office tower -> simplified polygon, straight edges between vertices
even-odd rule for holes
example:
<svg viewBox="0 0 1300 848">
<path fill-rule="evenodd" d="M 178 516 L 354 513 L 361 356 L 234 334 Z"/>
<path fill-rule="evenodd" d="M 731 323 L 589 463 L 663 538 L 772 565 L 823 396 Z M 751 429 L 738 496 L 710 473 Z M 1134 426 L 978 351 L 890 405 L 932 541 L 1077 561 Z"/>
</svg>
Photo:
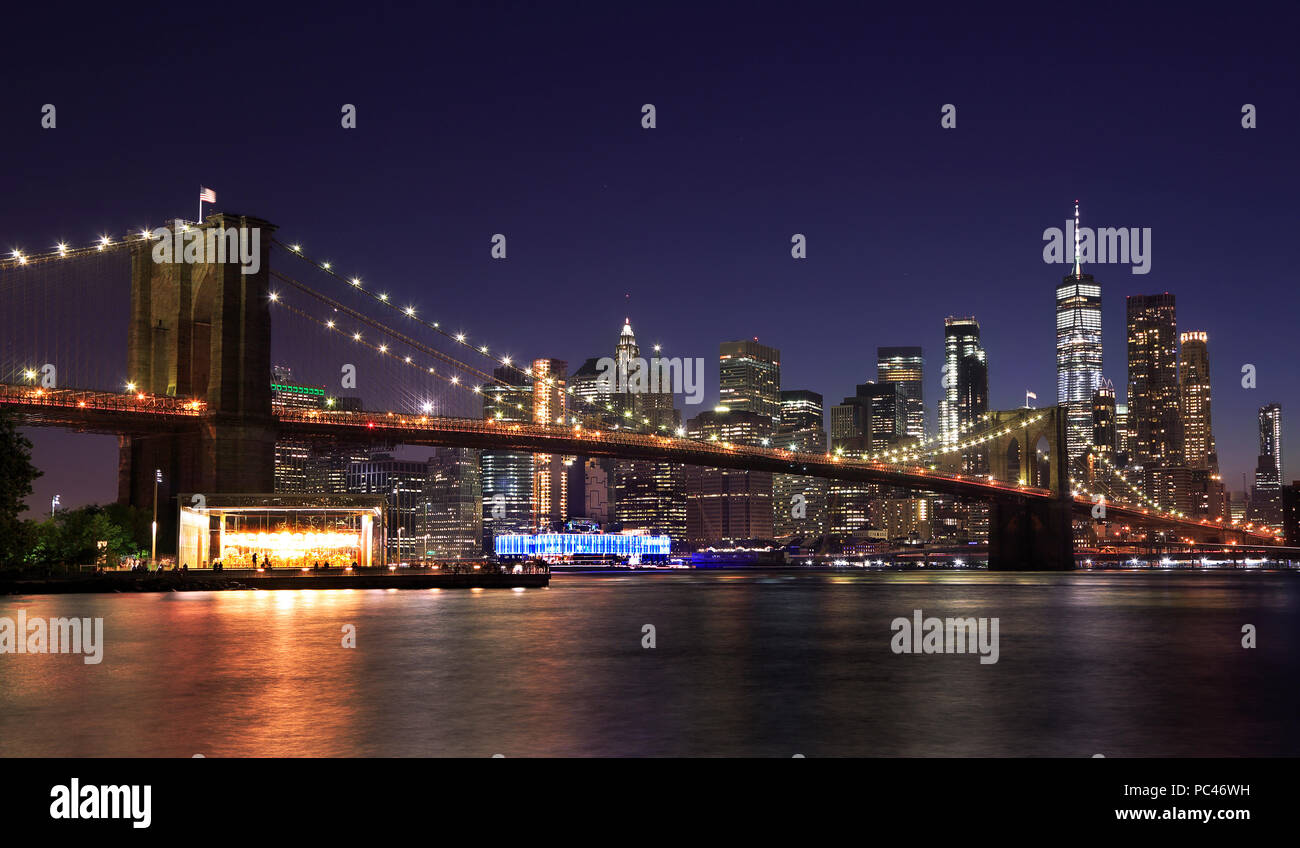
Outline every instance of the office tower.
<svg viewBox="0 0 1300 848">
<path fill-rule="evenodd" d="M 690 544 L 698 547 L 716 544 L 731 544 L 746 540 L 773 539 L 772 473 L 767 472 L 687 466 L 685 475 L 686 491 L 686 538 Z M 772 428 L 770 416 L 746 410 L 719 409 L 702 412 L 687 423 L 687 435 L 692 439 L 757 446 L 769 438 Z"/>
<path fill-rule="evenodd" d="M 1102 346 L 1101 291 L 1092 275 L 1082 273 L 1079 245 L 1079 208 L 1076 200 L 1074 233 L 1075 259 L 1072 273 L 1065 276 L 1056 288 L 1056 314 L 1058 393 L 1057 403 L 1066 407 L 1067 424 L 1066 431 L 1067 454 L 1071 464 L 1084 455 L 1093 443 L 1092 397 L 1102 380 L 1103 353 Z"/>
<path fill-rule="evenodd" d="M 560 529 L 568 517 L 568 467 L 574 463 L 574 458 L 555 454 L 533 454 L 533 491 L 534 527 L 540 529 Z M 545 358 L 534 360 L 531 365 L 533 399 L 532 408 L 533 423 L 544 425 L 563 424 L 567 422 L 567 363 L 561 360 Z"/>
<path fill-rule="evenodd" d="M 1114 462 L 1117 440 L 1117 421 L 1115 395 L 1113 384 L 1105 379 L 1093 393 L 1091 402 L 1092 416 L 1092 436 L 1090 442 L 1094 452 Z"/>
<path fill-rule="evenodd" d="M 428 471 L 422 506 L 424 515 L 416 514 L 416 532 L 420 543 L 417 552 L 421 559 L 436 561 L 475 559 L 482 555 L 482 493 L 479 451 L 467 448 L 439 447 L 428 461 Z"/>
<path fill-rule="evenodd" d="M 1281 406 L 1273 402 L 1259 409 L 1259 442 L 1260 448 L 1248 514 L 1248 520 L 1271 526 L 1280 526 L 1282 522 L 1282 495 L 1283 465 L 1281 435 Z"/>
<path fill-rule="evenodd" d="M 988 410 L 988 381 L 987 358 L 980 341 L 980 326 L 974 317 L 950 317 L 945 320 L 945 357 L 942 381 L 944 396 L 940 403 L 940 428 L 941 444 L 950 447 L 957 444 L 963 431 L 972 427 Z M 936 541 L 960 543 L 972 539 L 981 540 L 987 536 L 987 508 L 978 504 L 957 503 L 953 498 L 945 496 L 932 498 L 931 527 Z M 977 448 L 962 454 L 961 468 L 973 473 L 988 473 L 987 449 Z"/>
<path fill-rule="evenodd" d="M 608 411 L 607 406 L 610 402 L 608 388 L 603 384 L 599 358 L 594 357 L 586 360 L 581 367 L 570 376 L 568 382 L 571 415 L 583 420 L 593 417 L 603 417 Z"/>
<path fill-rule="evenodd" d="M 1132 433 L 1132 463 L 1143 467 L 1175 465 L 1181 462 L 1175 295 L 1165 294 L 1127 296 L 1128 394 L 1129 426 Z"/>
<path fill-rule="evenodd" d="M 1285 540 L 1284 544 L 1291 547 L 1300 547 L 1300 481 L 1293 481 L 1291 484 L 1282 488 L 1281 495 L 1283 517 L 1282 524 Z"/>
<path fill-rule="evenodd" d="M 595 463 L 587 460 L 583 474 L 584 485 L 591 487 L 585 501 L 591 505 L 605 499 L 609 522 L 618 529 L 667 535 L 678 545 L 686 534 L 685 465 L 661 460 L 602 459 Z M 604 386 L 601 404 L 607 411 L 604 420 L 607 426 L 639 432 L 677 433 L 680 428 L 680 414 L 675 405 L 671 385 L 653 385 L 644 369 L 656 367 L 657 359 L 643 360 L 629 317 L 621 328 L 615 347 L 616 381 L 614 386 Z"/>
<path fill-rule="evenodd" d="M 900 385 L 906 398 L 906 435 L 919 441 L 924 439 L 925 432 L 924 377 L 924 360 L 922 347 L 877 347 L 877 383 L 895 382 Z"/>
<path fill-rule="evenodd" d="M 872 499 L 879 494 L 879 487 L 864 483 L 844 480 L 828 480 L 827 485 L 827 531 L 831 536 L 866 538 L 870 525 Z M 844 399 L 842 403 L 832 406 L 830 412 L 830 449 L 832 453 L 856 456 L 871 452 L 872 412 L 870 398 L 856 394 Z"/>
<path fill-rule="evenodd" d="M 1211 420 L 1211 390 L 1208 351 L 1208 334 L 1204 332 L 1185 332 L 1179 335 L 1181 350 L 1180 381 L 1180 397 L 1183 439 L 1183 451 L 1187 467 L 1195 469 L 1207 469 L 1218 474 L 1218 460 Z"/>
<path fill-rule="evenodd" d="M 492 540 L 497 535 L 534 532 L 533 506 L 534 463 L 532 454 L 515 451 L 481 450 L 480 455 L 481 482 L 483 497 L 483 517 L 484 551 L 493 551 Z M 525 376 L 515 369 L 502 366 L 494 370 L 495 383 L 484 388 L 484 418 L 503 423 L 533 421 L 533 387 L 527 383 Z"/>
<path fill-rule="evenodd" d="M 765 435 L 772 436 L 780 424 L 781 407 L 780 354 L 778 349 L 759 343 L 755 340 L 725 342 L 720 345 L 719 364 L 719 405 L 730 410 L 753 412 L 768 418 L 770 425 Z"/>
<path fill-rule="evenodd" d="M 274 453 L 274 492 L 301 494 L 322 491 L 312 485 L 318 482 L 318 475 L 314 473 L 314 458 L 313 445 L 310 440 L 279 435 L 276 439 Z M 277 366 L 272 368 L 271 391 L 273 405 L 289 410 L 322 409 L 325 405 L 325 391 L 323 387 L 302 385 L 293 382 L 288 367 Z"/>
<path fill-rule="evenodd" d="M 1128 464 L 1131 453 L 1131 431 L 1128 408 L 1128 404 L 1121 404 L 1117 403 L 1115 409 L 1115 420 L 1116 440 L 1115 444 L 1116 458 L 1116 465 L 1124 467 Z"/>
<path fill-rule="evenodd" d="M 347 473 L 347 491 L 352 494 L 380 494 L 386 496 L 388 503 L 387 516 L 385 520 L 389 561 L 394 562 L 408 562 L 419 557 L 420 546 L 418 537 L 424 532 L 417 519 L 423 515 L 424 494 L 429 473 L 429 462 L 399 460 L 388 454 L 377 454 L 366 460 L 350 464 Z"/>
<path fill-rule="evenodd" d="M 908 399 L 902 386 L 895 382 L 859 384 L 856 389 L 856 397 L 862 401 L 868 416 L 867 435 L 867 450 L 875 452 L 895 446 L 908 437 Z"/>
<path fill-rule="evenodd" d="M 776 473 L 773 477 L 773 516 L 774 532 L 777 538 L 817 538 L 825 532 L 827 481 L 821 478 Z M 772 442 L 774 446 L 802 453 L 825 454 L 827 447 L 822 394 L 804 390 L 788 390 L 781 393 L 781 425 Z"/>
<path fill-rule="evenodd" d="M 1270 403 L 1260 409 L 1259 416 L 1260 438 L 1260 454 L 1271 458 L 1279 480 L 1285 479 L 1282 446 L 1281 406 L 1276 403 Z"/>
<path fill-rule="evenodd" d="M 940 401 L 940 431 L 943 444 L 955 445 L 963 428 L 971 425 L 988 410 L 988 379 L 986 354 L 980 343 L 980 326 L 974 317 L 947 317 L 945 321 L 945 361 L 943 375 L 944 398 Z"/>
</svg>

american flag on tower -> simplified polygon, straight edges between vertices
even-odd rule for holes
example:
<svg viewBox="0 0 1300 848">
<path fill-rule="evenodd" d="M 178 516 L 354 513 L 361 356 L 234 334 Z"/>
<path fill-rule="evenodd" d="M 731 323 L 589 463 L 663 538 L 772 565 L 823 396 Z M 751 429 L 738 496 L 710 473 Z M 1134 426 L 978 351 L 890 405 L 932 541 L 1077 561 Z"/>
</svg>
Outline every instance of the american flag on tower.
<svg viewBox="0 0 1300 848">
<path fill-rule="evenodd" d="M 200 202 L 215 203 L 216 201 L 216 196 L 214 190 L 205 187 L 201 187 Z"/>
</svg>

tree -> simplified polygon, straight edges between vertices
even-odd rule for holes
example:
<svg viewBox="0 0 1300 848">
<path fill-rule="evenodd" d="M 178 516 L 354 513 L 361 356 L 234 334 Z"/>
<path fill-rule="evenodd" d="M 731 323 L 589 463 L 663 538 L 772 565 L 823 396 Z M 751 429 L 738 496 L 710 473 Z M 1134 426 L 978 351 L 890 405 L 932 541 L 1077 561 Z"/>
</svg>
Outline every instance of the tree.
<svg viewBox="0 0 1300 848">
<path fill-rule="evenodd" d="M 12 417 L 8 413 L 0 412 L 0 567 L 17 567 L 21 564 L 30 536 L 30 526 L 18 518 L 25 508 L 25 501 L 33 492 L 32 482 L 42 474 L 31 462 L 32 444 L 18 429 Z"/>
</svg>

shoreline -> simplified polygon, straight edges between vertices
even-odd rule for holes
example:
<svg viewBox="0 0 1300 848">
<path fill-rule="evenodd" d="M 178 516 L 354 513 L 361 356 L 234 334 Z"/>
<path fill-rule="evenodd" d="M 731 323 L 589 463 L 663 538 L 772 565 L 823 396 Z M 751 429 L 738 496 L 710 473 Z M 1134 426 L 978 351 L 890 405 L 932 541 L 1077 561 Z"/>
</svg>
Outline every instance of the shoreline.
<svg viewBox="0 0 1300 848">
<path fill-rule="evenodd" d="M 265 574 L 230 572 L 144 574 L 125 572 L 84 576 L 29 578 L 0 578 L 0 596 L 99 593 L 149 593 L 197 591 L 385 589 L 492 589 L 543 588 L 549 585 L 550 573 L 451 573 L 429 572 L 414 574 L 375 573 L 371 574 L 315 574 L 307 573 Z"/>
</svg>

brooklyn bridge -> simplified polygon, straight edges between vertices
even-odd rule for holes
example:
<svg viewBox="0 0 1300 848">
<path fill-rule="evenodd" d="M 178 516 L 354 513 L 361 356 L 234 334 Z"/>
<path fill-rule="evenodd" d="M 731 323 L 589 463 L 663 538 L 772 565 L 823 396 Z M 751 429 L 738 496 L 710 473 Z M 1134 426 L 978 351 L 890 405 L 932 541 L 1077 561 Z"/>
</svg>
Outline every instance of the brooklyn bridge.
<svg viewBox="0 0 1300 848">
<path fill-rule="evenodd" d="M 1073 527 L 1081 521 L 1105 520 L 1162 533 L 1199 545 L 1279 546 L 1279 538 L 1255 527 L 1195 518 L 1154 503 L 1100 456 L 1087 480 L 1071 470 L 1065 455 L 1064 416 L 1056 407 L 991 412 L 972 423 L 955 439 L 928 439 L 873 453 L 802 453 L 773 444 L 751 445 L 686 438 L 682 432 L 645 432 L 612 420 L 606 408 L 571 394 L 561 414 L 544 423 L 483 418 L 483 395 L 510 373 L 514 387 L 547 380 L 488 340 L 431 315 L 428 305 L 395 303 L 381 286 L 336 270 L 330 260 L 276 236 L 276 227 L 263 219 L 221 212 L 200 222 L 101 238 L 97 243 L 28 255 L 17 251 L 0 263 L 0 295 L 5 303 L 0 361 L 0 405 L 26 425 L 116 435 L 120 441 L 119 500 L 135 505 L 169 502 L 184 494 L 271 493 L 276 439 L 392 445 L 449 446 L 574 456 L 669 460 L 687 465 L 754 470 L 876 484 L 989 504 L 989 568 L 1000 570 L 1062 570 L 1074 568 Z M 332 385 L 348 368 L 364 389 L 367 409 L 296 409 L 276 402 L 270 379 L 273 361 Z M 225 231 L 259 232 L 255 256 L 201 254 L 158 261 L 159 243 L 177 237 L 194 241 Z M 456 308 L 456 287 L 433 281 L 420 285 L 448 313 Z M 961 460 L 976 450 L 987 457 L 987 473 L 971 474 Z"/>
</svg>

